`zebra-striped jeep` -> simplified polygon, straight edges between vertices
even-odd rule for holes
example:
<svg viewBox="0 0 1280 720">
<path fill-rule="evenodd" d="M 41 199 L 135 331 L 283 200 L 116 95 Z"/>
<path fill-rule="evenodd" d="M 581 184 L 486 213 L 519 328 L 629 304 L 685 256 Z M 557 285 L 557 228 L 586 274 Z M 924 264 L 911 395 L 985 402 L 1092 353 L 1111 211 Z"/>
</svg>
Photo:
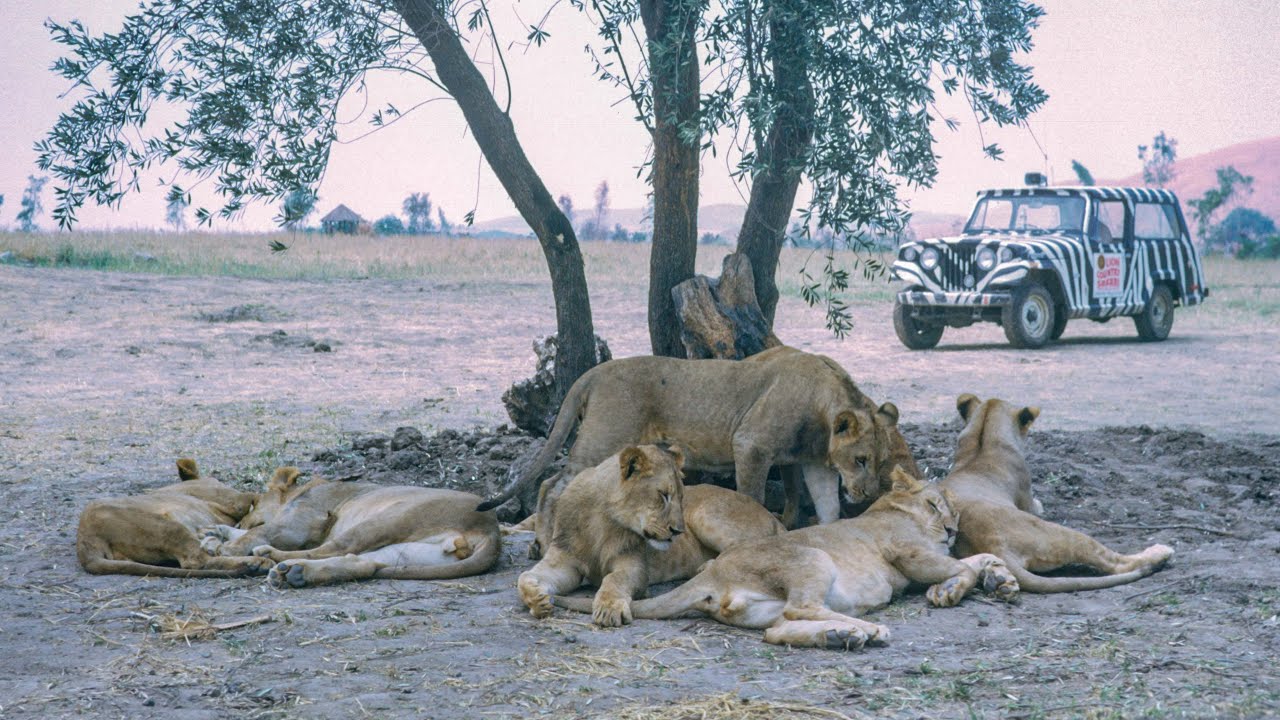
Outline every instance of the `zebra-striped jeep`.
<svg viewBox="0 0 1280 720">
<path fill-rule="evenodd" d="M 999 322 L 1013 346 L 1035 348 L 1061 336 L 1070 318 L 1086 318 L 1103 323 L 1117 316 L 1133 316 L 1141 340 L 1163 340 L 1169 335 L 1176 305 L 1193 306 L 1208 296 L 1199 257 L 1192 244 L 1178 200 L 1171 191 L 1136 188 L 1069 187 L 1032 187 L 980 191 L 975 208 L 960 237 L 904 242 L 893 265 L 893 276 L 907 285 L 897 296 L 894 311 L 895 331 L 905 346 L 916 350 L 936 346 L 946 326 L 963 327 L 979 321 Z"/>
</svg>

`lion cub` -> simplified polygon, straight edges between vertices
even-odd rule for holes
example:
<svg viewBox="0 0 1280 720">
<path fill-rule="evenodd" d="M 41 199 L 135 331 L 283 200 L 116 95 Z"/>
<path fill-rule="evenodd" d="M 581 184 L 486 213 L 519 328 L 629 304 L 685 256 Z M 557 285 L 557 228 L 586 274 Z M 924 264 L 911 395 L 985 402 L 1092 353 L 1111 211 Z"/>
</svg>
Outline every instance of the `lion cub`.
<svg viewBox="0 0 1280 720">
<path fill-rule="evenodd" d="M 959 534 L 955 547 L 957 554 L 990 553 L 1003 559 L 1023 590 L 1040 594 L 1105 588 L 1132 582 L 1159 570 L 1175 552 L 1160 543 L 1134 555 L 1120 555 L 1085 534 L 1036 517 L 1043 511 L 1040 502 L 1031 496 L 1030 471 L 1025 458 L 1024 438 L 1040 411 L 1034 407 L 1016 408 L 996 398 L 983 402 L 969 393 L 957 398 L 957 410 L 966 424 L 960 435 L 953 470 L 941 484 L 952 492 L 960 517 Z M 1051 571 L 1069 565 L 1088 566 L 1106 574 L 1093 577 L 1043 577 L 1034 573 Z"/>
<path fill-rule="evenodd" d="M 446 489 L 329 481 L 318 478 L 299 486 L 297 469 L 292 474 L 274 477 L 249 518 L 255 526 L 246 531 L 221 525 L 207 530 L 206 549 L 223 556 L 254 556 L 272 565 L 267 580 L 276 588 L 294 588 L 374 578 L 427 580 L 456 578 L 483 573 L 496 562 L 501 544 L 495 513 L 475 511 L 479 496 Z"/>
<path fill-rule="evenodd" d="M 599 588 L 591 607 L 594 622 L 604 627 L 631 623 L 631 599 L 646 592 L 648 585 L 690 577 L 707 561 L 738 541 L 779 534 L 785 529 L 762 505 L 742 494 L 711 485 L 682 486 L 683 454 L 675 448 L 668 452 L 654 445 L 633 446 L 576 475 L 563 490 L 551 519 L 549 548 L 539 563 L 519 577 L 518 586 L 522 600 L 536 618 L 547 617 L 552 611 L 551 596 L 575 590 L 585 580 Z"/>
<path fill-rule="evenodd" d="M 978 584 L 1007 600 L 1017 594 L 1017 584 L 998 558 L 988 554 L 956 560 L 947 553 L 958 522 L 946 491 L 913 478 L 899 467 L 892 474 L 892 487 L 858 517 L 739 543 L 708 563 L 693 579 L 664 595 L 631 603 L 633 617 L 656 619 L 680 617 L 692 613 L 706 614 L 720 622 L 745 628 L 765 629 L 765 641 L 773 644 L 848 650 L 888 642 L 889 630 L 856 617 L 885 605 L 911 583 L 928 584 L 927 600 L 936 607 L 953 607 Z M 554 603 L 564 607 L 585 612 L 585 598 L 555 597 Z"/>
<path fill-rule="evenodd" d="M 231 577 L 265 573 L 272 563 L 268 559 L 253 557 L 230 558 L 212 557 L 201 547 L 201 528 L 211 525 L 236 523 L 249 513 L 259 495 L 237 491 L 214 480 L 201 478 L 195 460 L 183 458 L 177 461 L 180 482 L 155 489 L 138 496 L 108 498 L 91 502 L 81 514 L 77 534 L 77 556 L 85 570 L 94 574 L 118 574 L 172 577 Z"/>
</svg>

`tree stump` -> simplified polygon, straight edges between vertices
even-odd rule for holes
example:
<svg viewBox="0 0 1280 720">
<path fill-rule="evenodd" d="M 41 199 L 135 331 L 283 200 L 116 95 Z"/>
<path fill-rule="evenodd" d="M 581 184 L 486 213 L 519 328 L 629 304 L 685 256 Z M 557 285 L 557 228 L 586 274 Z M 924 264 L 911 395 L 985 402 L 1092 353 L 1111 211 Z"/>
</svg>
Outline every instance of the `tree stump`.
<svg viewBox="0 0 1280 720">
<path fill-rule="evenodd" d="M 689 359 L 719 358 L 739 360 L 782 344 L 772 331 L 760 308 L 756 297 L 752 267 L 747 257 L 739 252 L 724 257 L 721 276 L 716 280 L 700 275 L 674 286 L 672 295 L 681 323 L 681 338 Z"/>
<path fill-rule="evenodd" d="M 533 347 L 537 360 L 534 374 L 531 378 L 515 383 L 503 393 L 502 400 L 514 425 L 522 430 L 539 437 L 546 437 L 559 410 L 560 400 L 555 391 L 555 371 L 558 348 L 557 337 L 553 335 L 534 342 Z M 595 339 L 596 364 L 612 359 L 611 353 L 605 341 L 596 334 Z"/>
</svg>

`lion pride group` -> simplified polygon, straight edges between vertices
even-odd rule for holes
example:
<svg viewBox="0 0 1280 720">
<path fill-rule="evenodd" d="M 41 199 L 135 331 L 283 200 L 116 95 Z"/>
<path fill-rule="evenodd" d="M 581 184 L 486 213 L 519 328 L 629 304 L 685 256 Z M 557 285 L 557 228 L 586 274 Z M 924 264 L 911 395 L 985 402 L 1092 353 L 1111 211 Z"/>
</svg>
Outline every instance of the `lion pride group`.
<svg viewBox="0 0 1280 720">
<path fill-rule="evenodd" d="M 1008 601 L 1022 591 L 1048 593 L 1102 588 L 1131 582 L 1162 568 L 1174 551 L 1160 544 L 1131 555 L 1119 554 L 1083 534 L 1040 518 L 1042 506 L 1034 497 L 1023 443 L 1040 409 L 962 394 L 955 405 L 963 422 L 950 474 L 939 483 L 925 482 L 900 432 L 896 406 L 871 402 L 837 363 L 823 356 L 779 346 L 742 361 L 640 357 L 607 361 L 582 376 L 568 391 L 548 440 L 502 495 L 485 502 L 471 494 L 442 489 L 302 479 L 296 467 L 278 468 L 261 493 L 242 492 L 201 476 L 193 460 L 178 460 L 179 482 L 136 496 L 95 500 L 81 514 L 77 542 L 79 561 L 88 572 L 176 577 L 227 577 L 260 574 L 281 590 L 364 579 L 444 579 L 484 573 L 495 564 L 504 532 L 533 530 L 530 554 L 538 562 L 518 577 L 518 598 L 540 619 L 560 608 L 590 614 L 599 626 L 701 614 L 739 627 L 763 629 L 767 643 L 846 650 L 888 642 L 889 629 L 861 618 L 913 585 L 924 586 L 928 603 L 953 607 L 974 590 Z M 540 484 L 536 512 L 515 528 L 500 529 L 494 509 L 542 476 L 576 427 L 564 470 Z M 784 482 L 785 504 L 780 519 L 762 506 L 766 477 L 775 466 Z M 737 490 L 685 482 L 687 474 L 733 471 Z M 1039 574 L 1069 566 L 1091 568 L 1093 575 L 1048 577 Z M 686 581 L 657 597 L 643 599 L 650 584 Z M 856 517 L 840 518 L 848 505 L 866 506 Z M 585 584 L 595 589 L 593 597 L 570 595 Z"/>
</svg>

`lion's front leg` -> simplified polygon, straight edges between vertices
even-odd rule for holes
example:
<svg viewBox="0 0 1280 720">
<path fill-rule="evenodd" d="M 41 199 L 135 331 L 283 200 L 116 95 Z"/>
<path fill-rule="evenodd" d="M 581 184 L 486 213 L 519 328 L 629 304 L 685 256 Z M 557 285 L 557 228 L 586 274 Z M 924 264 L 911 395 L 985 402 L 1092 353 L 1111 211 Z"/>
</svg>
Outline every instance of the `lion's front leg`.
<svg viewBox="0 0 1280 720">
<path fill-rule="evenodd" d="M 243 536 L 247 531 L 227 525 L 221 524 L 203 528 L 199 532 L 202 537 L 200 544 L 206 553 L 213 556 L 221 555 L 223 546 L 227 543 L 234 541 Z"/>
<path fill-rule="evenodd" d="M 927 600 L 936 607 L 951 607 L 958 604 L 977 584 L 980 573 L 968 564 L 928 548 L 918 547 L 907 549 L 891 560 L 896 568 L 912 582 L 931 585 L 926 592 Z"/>
<path fill-rule="evenodd" d="M 631 600 L 639 592 L 647 588 L 647 573 L 642 558 L 627 558 L 616 561 L 613 570 L 602 579 L 600 587 L 593 601 L 593 622 L 604 627 L 614 627 L 632 623 Z"/>
<path fill-rule="evenodd" d="M 582 584 L 582 574 L 571 559 L 552 546 L 544 558 L 531 569 L 520 575 L 517 585 L 522 601 L 535 618 L 545 618 L 552 614 L 553 607 L 551 596 L 563 595 L 573 591 Z"/>
<path fill-rule="evenodd" d="M 960 561 L 978 573 L 978 581 L 984 592 L 994 595 L 997 599 L 1007 602 L 1012 602 L 1019 594 L 1020 588 L 1016 578 L 1002 559 L 992 554 L 984 553 L 960 559 Z"/>
</svg>

